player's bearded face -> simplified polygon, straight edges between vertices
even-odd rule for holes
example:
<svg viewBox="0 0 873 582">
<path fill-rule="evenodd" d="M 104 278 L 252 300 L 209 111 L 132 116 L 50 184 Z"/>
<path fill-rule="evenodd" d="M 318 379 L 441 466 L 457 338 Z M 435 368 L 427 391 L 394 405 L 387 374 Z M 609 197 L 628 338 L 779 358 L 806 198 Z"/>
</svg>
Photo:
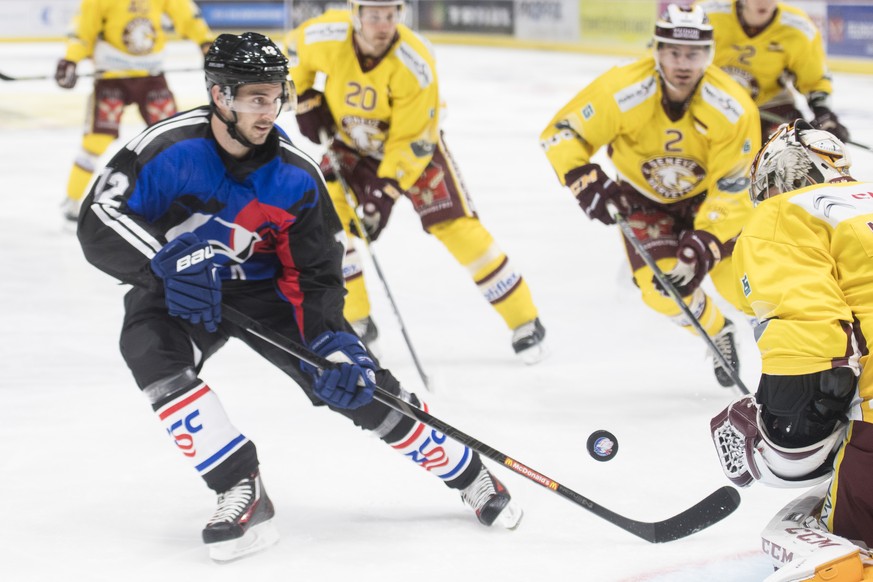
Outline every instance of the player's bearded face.
<svg viewBox="0 0 873 582">
<path fill-rule="evenodd" d="M 381 56 L 388 48 L 395 34 L 402 15 L 402 9 L 396 6 L 366 6 L 360 8 L 361 29 L 358 31 L 359 39 L 363 41 L 364 49 L 372 56 Z"/>
<path fill-rule="evenodd" d="M 670 44 L 662 44 L 657 50 L 660 69 L 667 83 L 680 92 L 691 92 L 702 77 L 710 61 L 710 47 Z"/>
</svg>

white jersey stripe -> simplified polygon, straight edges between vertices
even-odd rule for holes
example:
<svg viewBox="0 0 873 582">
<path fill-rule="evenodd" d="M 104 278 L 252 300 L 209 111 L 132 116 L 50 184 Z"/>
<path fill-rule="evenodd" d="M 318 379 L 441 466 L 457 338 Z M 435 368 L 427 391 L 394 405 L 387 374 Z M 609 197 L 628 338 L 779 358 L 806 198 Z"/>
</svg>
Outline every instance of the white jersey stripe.
<svg viewBox="0 0 873 582">
<path fill-rule="evenodd" d="M 119 212 L 114 208 L 105 204 L 92 204 L 91 209 L 103 223 L 115 231 L 125 240 L 149 259 L 153 258 L 162 247 L 161 243 L 128 216 Z"/>
<path fill-rule="evenodd" d="M 209 111 L 198 109 L 172 118 L 169 120 L 160 123 L 147 130 L 137 139 L 132 140 L 126 147 L 139 155 L 154 139 L 167 131 L 182 127 L 206 123 L 209 123 Z"/>
</svg>

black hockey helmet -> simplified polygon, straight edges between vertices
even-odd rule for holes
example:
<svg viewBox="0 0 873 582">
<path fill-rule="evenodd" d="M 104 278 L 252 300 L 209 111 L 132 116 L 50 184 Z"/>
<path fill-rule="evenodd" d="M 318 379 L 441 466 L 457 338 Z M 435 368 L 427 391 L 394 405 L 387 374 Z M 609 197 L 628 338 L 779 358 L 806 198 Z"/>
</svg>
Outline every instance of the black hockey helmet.
<svg viewBox="0 0 873 582">
<path fill-rule="evenodd" d="M 233 87 L 245 84 L 258 83 L 284 82 L 288 80 L 288 60 L 277 45 L 266 36 L 253 32 L 246 32 L 239 35 L 233 34 L 221 34 L 212 44 L 205 57 L 204 69 L 208 88 L 216 84 Z"/>
</svg>

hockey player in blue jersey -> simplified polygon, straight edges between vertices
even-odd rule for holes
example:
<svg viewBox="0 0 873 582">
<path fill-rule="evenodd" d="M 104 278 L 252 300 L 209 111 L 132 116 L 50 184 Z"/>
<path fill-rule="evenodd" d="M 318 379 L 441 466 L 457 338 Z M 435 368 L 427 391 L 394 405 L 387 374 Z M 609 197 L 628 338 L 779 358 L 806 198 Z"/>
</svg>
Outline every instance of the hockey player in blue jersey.
<svg viewBox="0 0 873 582">
<path fill-rule="evenodd" d="M 130 142 L 105 167 L 85 200 L 77 232 L 87 261 L 132 287 L 124 298 L 125 313 L 120 342 L 123 358 L 168 434 L 217 496 L 218 506 L 202 533 L 213 560 L 226 561 L 260 550 L 276 540 L 273 507 L 263 487 L 255 444 L 233 425 L 214 392 L 199 375 L 203 363 L 234 336 L 295 380 L 315 404 L 325 404 L 427 469 L 460 494 L 483 524 L 515 528 L 522 516 L 504 486 L 490 474 L 475 451 L 373 400 L 374 383 L 416 405 L 425 406 L 416 395 L 406 392 L 388 370 L 382 369 L 343 318 L 343 232 L 316 164 L 294 146 L 274 123 L 282 109 L 295 100 L 285 57 L 271 40 L 257 33 L 221 34 L 206 56 L 205 69 L 210 105 L 188 111 L 151 127 Z M 339 371 L 322 373 L 222 318 L 222 303 L 339 363 Z"/>
</svg>

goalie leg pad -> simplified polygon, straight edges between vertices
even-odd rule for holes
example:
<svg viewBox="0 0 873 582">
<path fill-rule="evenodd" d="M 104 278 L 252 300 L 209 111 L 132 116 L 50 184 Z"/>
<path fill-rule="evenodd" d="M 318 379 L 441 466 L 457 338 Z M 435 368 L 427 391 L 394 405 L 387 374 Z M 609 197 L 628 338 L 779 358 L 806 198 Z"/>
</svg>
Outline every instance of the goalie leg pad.
<svg viewBox="0 0 873 582">
<path fill-rule="evenodd" d="M 821 528 L 819 517 L 829 485 L 823 484 L 805 493 L 788 504 L 770 521 L 762 533 L 762 549 L 778 570 L 764 582 L 857 582 L 873 579 L 873 572 L 868 551 L 839 536 L 833 534 Z"/>
</svg>

